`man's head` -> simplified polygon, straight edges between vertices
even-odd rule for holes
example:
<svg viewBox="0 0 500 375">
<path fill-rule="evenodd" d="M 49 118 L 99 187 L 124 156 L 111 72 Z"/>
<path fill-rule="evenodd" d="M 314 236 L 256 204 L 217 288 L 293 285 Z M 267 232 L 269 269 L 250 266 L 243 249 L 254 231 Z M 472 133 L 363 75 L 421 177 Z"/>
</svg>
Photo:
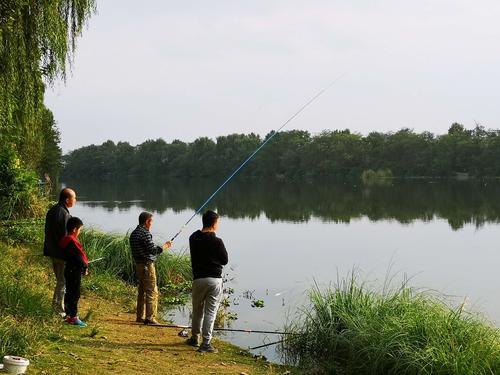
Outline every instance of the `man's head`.
<svg viewBox="0 0 500 375">
<path fill-rule="evenodd" d="M 83 223 L 81 219 L 77 217 L 72 217 L 68 219 L 66 226 L 67 233 L 71 235 L 71 234 L 76 236 L 77 238 L 80 233 L 81 229 L 83 225 Z"/>
<path fill-rule="evenodd" d="M 59 197 L 59 203 L 63 204 L 68 208 L 69 208 L 73 207 L 76 201 L 76 194 L 74 190 L 70 188 L 65 188 L 61 190 Z"/>
<path fill-rule="evenodd" d="M 149 230 L 150 230 L 153 220 L 153 214 L 149 212 L 141 212 L 141 214 L 139 216 L 139 224 Z"/>
<path fill-rule="evenodd" d="M 203 214 L 202 218 L 203 228 L 206 229 L 210 229 L 214 231 L 218 228 L 219 219 L 219 215 L 215 212 L 210 210 L 208 210 Z"/>
</svg>

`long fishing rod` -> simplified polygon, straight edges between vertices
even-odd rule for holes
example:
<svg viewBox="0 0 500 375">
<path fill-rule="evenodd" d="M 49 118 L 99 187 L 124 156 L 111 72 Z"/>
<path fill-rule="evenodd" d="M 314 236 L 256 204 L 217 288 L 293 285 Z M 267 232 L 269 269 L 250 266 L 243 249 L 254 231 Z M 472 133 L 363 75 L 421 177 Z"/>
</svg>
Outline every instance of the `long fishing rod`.
<svg viewBox="0 0 500 375">
<path fill-rule="evenodd" d="M 184 229 L 196 215 L 200 213 L 203 208 L 208 204 L 229 181 L 252 159 L 258 152 L 280 132 L 284 127 L 294 119 L 328 89 L 342 76 L 339 76 L 328 85 L 317 93 L 308 101 L 296 112 L 287 120 L 283 123 L 281 127 L 265 140 L 226 178 L 226 179 L 207 199 L 194 213 L 189 219 L 172 238 L 170 241 L 173 242 L 175 239 Z"/>
<path fill-rule="evenodd" d="M 258 330 L 244 329 L 219 328 L 215 327 L 214 326 L 213 330 L 218 331 L 232 332 L 255 333 L 269 334 L 288 335 L 295 335 L 296 333 L 289 332 L 273 331 Z M 193 327 L 186 325 L 164 324 L 154 324 L 156 325 L 152 325 L 152 327 L 165 328 L 173 328 L 190 329 Z"/>
</svg>

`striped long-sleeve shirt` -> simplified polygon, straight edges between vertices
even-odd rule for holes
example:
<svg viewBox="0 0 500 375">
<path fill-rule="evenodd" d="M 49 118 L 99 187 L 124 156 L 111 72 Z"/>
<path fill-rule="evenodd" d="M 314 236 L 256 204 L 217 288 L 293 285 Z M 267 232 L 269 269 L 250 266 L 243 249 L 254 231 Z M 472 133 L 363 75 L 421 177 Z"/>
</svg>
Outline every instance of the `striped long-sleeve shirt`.
<svg viewBox="0 0 500 375">
<path fill-rule="evenodd" d="M 133 258 L 136 263 L 140 263 L 148 261 L 155 261 L 158 255 L 162 253 L 163 251 L 162 247 L 155 245 L 152 240 L 152 234 L 146 228 L 141 225 L 138 225 L 135 230 L 131 233 L 129 241 Z"/>
</svg>

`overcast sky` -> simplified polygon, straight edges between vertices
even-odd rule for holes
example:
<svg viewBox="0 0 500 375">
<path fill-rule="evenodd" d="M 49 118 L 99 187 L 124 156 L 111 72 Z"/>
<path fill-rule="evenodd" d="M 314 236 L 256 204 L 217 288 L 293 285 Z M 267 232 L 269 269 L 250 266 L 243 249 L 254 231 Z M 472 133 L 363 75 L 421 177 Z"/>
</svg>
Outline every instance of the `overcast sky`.
<svg viewBox="0 0 500 375">
<path fill-rule="evenodd" d="M 500 107 L 498 91 L 500 87 L 500 2 L 496 0 L 437 0 L 269 1 L 113 1 L 97 0 L 98 14 L 94 15 L 78 44 L 75 62 L 66 83 L 58 83 L 46 93 L 46 104 L 53 111 L 62 135 L 62 147 L 65 152 L 89 144 L 99 144 L 109 139 L 137 144 L 149 139 L 163 138 L 168 142 L 177 139 L 192 141 L 198 137 L 252 132 L 263 135 L 277 128 L 312 96 L 338 76 L 343 75 L 331 88 L 285 129 L 305 129 L 314 134 L 326 129 L 348 129 L 365 134 L 371 131 L 390 131 L 408 127 L 418 132 L 427 130 L 437 134 L 445 133 L 452 122 L 459 122 L 470 128 L 477 122 L 488 128 L 500 128 Z"/>
</svg>

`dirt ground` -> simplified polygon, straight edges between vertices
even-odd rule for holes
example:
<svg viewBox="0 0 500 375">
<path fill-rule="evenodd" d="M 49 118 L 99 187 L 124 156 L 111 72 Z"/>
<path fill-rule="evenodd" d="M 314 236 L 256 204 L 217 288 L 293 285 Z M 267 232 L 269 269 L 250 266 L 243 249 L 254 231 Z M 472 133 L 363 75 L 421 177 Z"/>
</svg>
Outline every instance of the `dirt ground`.
<svg viewBox="0 0 500 375">
<path fill-rule="evenodd" d="M 88 321 L 89 327 L 79 328 L 61 323 L 61 331 L 32 361 L 28 374 L 201 374 L 289 374 L 297 372 L 289 368 L 272 364 L 256 358 L 239 348 L 216 339 L 213 344 L 219 349 L 219 353 L 198 353 L 196 349 L 185 344 L 185 338 L 179 336 L 180 328 L 153 327 L 135 323 L 135 314 L 127 312 L 127 308 L 94 296 L 85 296 L 80 301 L 82 316 L 89 310 L 96 311 Z"/>
</svg>

